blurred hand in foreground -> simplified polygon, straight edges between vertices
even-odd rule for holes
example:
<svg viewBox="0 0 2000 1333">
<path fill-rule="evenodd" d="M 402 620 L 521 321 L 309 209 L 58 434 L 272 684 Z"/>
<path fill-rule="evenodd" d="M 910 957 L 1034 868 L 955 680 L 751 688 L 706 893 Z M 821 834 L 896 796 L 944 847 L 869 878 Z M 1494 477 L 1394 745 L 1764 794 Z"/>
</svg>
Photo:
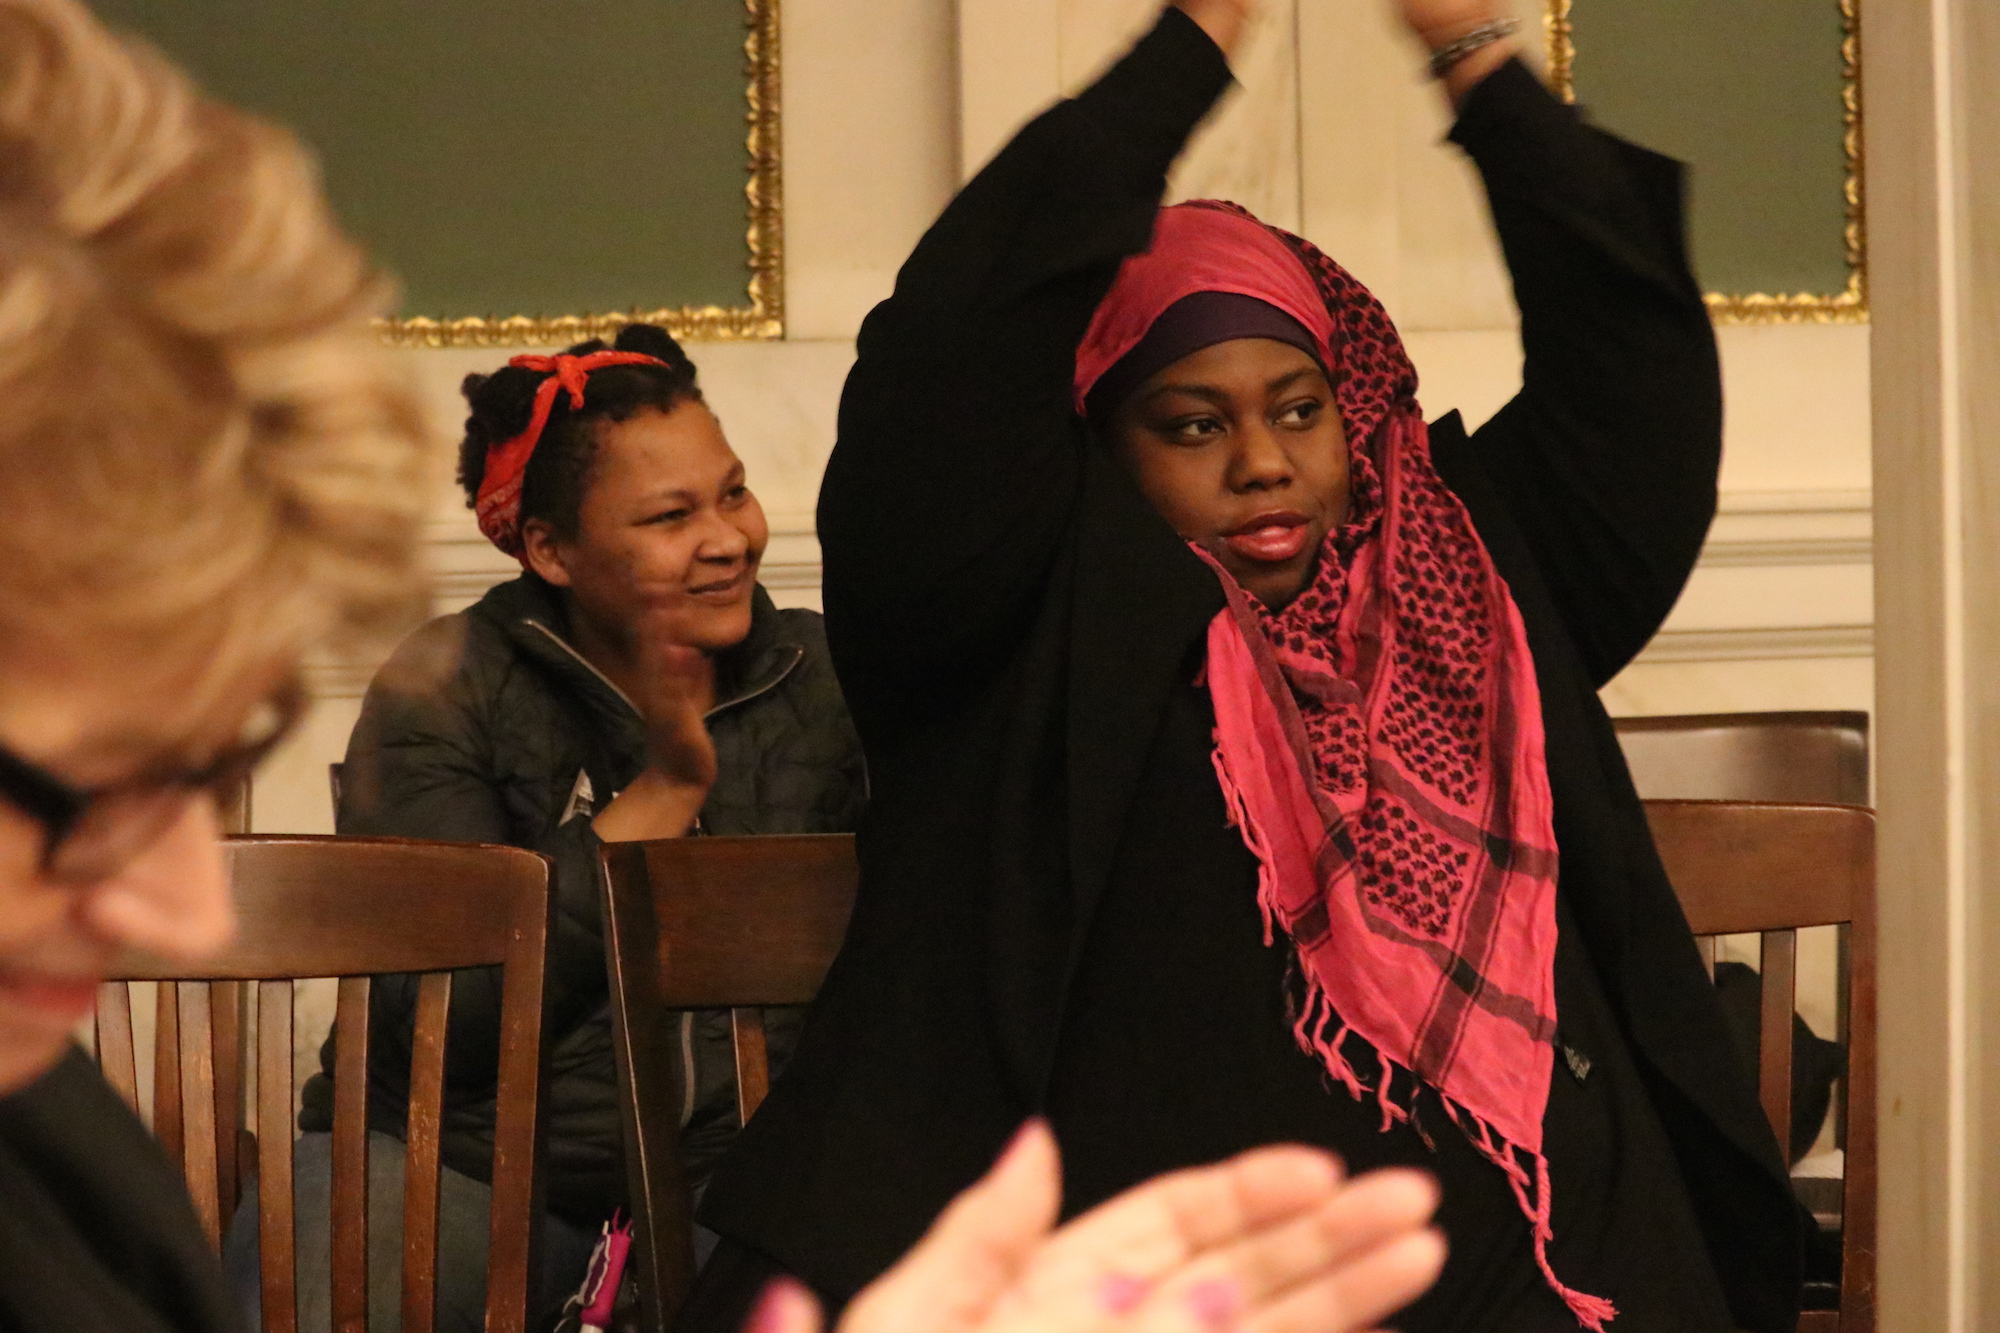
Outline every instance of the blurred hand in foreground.
<svg viewBox="0 0 2000 1333">
<path fill-rule="evenodd" d="M 1257 1149 L 1217 1165 L 1176 1172 L 1136 1187 L 1058 1229 L 1060 1174 L 1055 1140 L 1043 1123 L 1031 1120 L 985 1178 L 959 1196 L 903 1260 L 855 1298 L 835 1333 L 1276 1333 L 1358 1333 L 1413 1300 L 1434 1281 L 1446 1256 L 1443 1236 L 1428 1224 L 1437 1202 L 1436 1184 L 1419 1172 L 1389 1169 L 1348 1181 L 1335 1158 L 1319 1150 L 1286 1146 Z M 822 1316 L 816 1299 L 799 1283 L 780 1279 L 767 1290 L 744 1333 L 820 1333 Z"/>
</svg>

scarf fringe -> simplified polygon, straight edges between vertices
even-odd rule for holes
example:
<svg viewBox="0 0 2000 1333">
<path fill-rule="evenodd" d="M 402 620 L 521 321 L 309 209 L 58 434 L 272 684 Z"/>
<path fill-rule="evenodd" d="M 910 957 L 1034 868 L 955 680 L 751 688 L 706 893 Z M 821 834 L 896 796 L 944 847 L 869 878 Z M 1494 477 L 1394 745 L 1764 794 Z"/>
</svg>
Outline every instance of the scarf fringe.
<svg viewBox="0 0 2000 1333">
<path fill-rule="evenodd" d="M 1241 791 L 1228 770 L 1219 741 L 1211 750 L 1211 759 L 1224 799 L 1230 825 L 1238 830 L 1259 865 L 1259 890 L 1258 899 L 1264 926 L 1263 945 L 1268 948 L 1274 945 L 1278 926 L 1276 877 L 1267 845 L 1251 817 Z M 1204 661 L 1203 673 L 1205 677 L 1207 667 Z M 1350 1088 L 1358 1086 L 1350 1081 Z M 1307 1044 L 1301 1035 L 1301 1044 Z"/>
<path fill-rule="evenodd" d="M 1548 1285 L 1565 1303 L 1582 1326 L 1594 1333 L 1604 1333 L 1604 1324 L 1616 1318 L 1617 1310 L 1610 1300 L 1568 1287 L 1557 1277 L 1548 1258 L 1547 1247 L 1554 1237 L 1551 1221 L 1552 1191 L 1548 1162 L 1543 1154 L 1528 1154 L 1510 1144 L 1488 1124 L 1449 1099 L 1442 1099 L 1447 1111 L 1477 1149 L 1506 1174 L 1520 1207 L 1533 1223 L 1536 1261 Z M 1525 1155 L 1536 1167 L 1532 1184 L 1519 1159 Z"/>
<path fill-rule="evenodd" d="M 1470 1143 L 1505 1174 L 1520 1208 L 1532 1224 L 1536 1262 L 1549 1288 L 1564 1302 L 1581 1327 L 1593 1333 L 1606 1333 L 1605 1325 L 1616 1318 L 1617 1310 L 1611 1300 L 1569 1287 L 1556 1276 L 1547 1252 L 1553 1238 L 1551 1179 L 1546 1155 L 1527 1152 L 1510 1143 L 1490 1124 L 1440 1091 L 1439 1101 Z M 1415 1123 L 1415 1103 L 1422 1081 L 1341 1021 L 1317 976 L 1303 966 L 1306 997 L 1292 1026 L 1300 1048 L 1316 1056 L 1356 1101 L 1363 1101 L 1369 1090 L 1344 1049 L 1351 1037 L 1374 1056 L 1378 1071 L 1373 1090 L 1382 1113 L 1381 1132 L 1387 1132 L 1395 1123 Z M 1259 903 L 1265 926 L 1264 944 L 1271 947 L 1280 924 L 1277 876 L 1263 839 L 1217 745 L 1211 756 L 1232 825 L 1238 829 L 1259 864 Z M 1396 1072 L 1407 1076 L 1407 1106 L 1393 1092 Z M 1532 1161 L 1535 1173 L 1532 1180 L 1520 1159 Z M 1338 1024 L 1330 1040 L 1325 1029 Z"/>
</svg>

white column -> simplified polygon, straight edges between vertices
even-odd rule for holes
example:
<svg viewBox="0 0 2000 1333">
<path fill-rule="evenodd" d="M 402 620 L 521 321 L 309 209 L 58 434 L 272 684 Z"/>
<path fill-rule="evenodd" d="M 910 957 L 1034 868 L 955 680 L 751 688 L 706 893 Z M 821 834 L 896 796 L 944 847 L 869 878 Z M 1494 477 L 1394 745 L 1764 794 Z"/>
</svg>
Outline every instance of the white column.
<svg viewBox="0 0 2000 1333">
<path fill-rule="evenodd" d="M 1881 899 L 1881 1064 L 1880 1311 L 1884 1333 L 1968 1332 L 2000 1321 L 2000 1161 L 1993 1138 L 2000 1129 L 2000 898 L 2000 516 L 2000 166 L 2000 23 L 1987 0 L 1863 5 L 1871 277 Z"/>
<path fill-rule="evenodd" d="M 968 180 L 1025 122 L 1062 94 L 1059 0 L 958 0 L 959 120 L 959 179 Z"/>
</svg>

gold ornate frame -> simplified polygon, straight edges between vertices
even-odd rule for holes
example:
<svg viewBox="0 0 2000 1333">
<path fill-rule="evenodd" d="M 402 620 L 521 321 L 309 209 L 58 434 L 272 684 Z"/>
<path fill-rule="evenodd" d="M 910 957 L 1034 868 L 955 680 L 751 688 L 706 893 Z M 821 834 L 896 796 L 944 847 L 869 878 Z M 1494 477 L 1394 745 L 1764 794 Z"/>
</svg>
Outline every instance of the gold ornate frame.
<svg viewBox="0 0 2000 1333">
<path fill-rule="evenodd" d="M 745 186 L 749 256 L 748 305 L 635 309 L 622 313 L 537 317 L 532 316 L 380 319 L 376 323 L 385 341 L 395 346 L 436 348 L 564 345 L 592 338 L 611 339 L 627 323 L 646 322 L 665 326 L 677 339 L 703 341 L 773 340 L 784 337 L 784 274 L 780 48 L 780 0 L 745 0 L 746 38 L 748 180 Z"/>
<path fill-rule="evenodd" d="M 1866 283 L 1865 170 L 1862 141 L 1861 58 L 1857 0 L 1838 0 L 1842 22 L 1842 82 L 1845 216 L 1844 242 L 1848 276 L 1845 289 L 1837 294 L 1707 294 L 1705 300 L 1718 323 L 1866 323 L 1868 318 Z M 1574 101 L 1573 70 L 1576 56 L 1570 0 L 1548 0 L 1544 18 L 1550 81 L 1565 101 Z"/>
</svg>

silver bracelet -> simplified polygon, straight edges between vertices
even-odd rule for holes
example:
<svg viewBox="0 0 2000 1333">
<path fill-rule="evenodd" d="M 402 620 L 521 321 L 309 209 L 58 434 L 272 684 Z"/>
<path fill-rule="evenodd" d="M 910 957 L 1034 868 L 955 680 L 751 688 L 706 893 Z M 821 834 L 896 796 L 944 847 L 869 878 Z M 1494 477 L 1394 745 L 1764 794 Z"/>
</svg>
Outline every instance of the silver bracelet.
<svg viewBox="0 0 2000 1333">
<path fill-rule="evenodd" d="M 1520 25 L 1515 19 L 1508 18 L 1485 22 L 1431 55 L 1429 68 L 1432 78 L 1443 78 L 1451 69 L 1476 52 L 1515 33 Z"/>
</svg>

